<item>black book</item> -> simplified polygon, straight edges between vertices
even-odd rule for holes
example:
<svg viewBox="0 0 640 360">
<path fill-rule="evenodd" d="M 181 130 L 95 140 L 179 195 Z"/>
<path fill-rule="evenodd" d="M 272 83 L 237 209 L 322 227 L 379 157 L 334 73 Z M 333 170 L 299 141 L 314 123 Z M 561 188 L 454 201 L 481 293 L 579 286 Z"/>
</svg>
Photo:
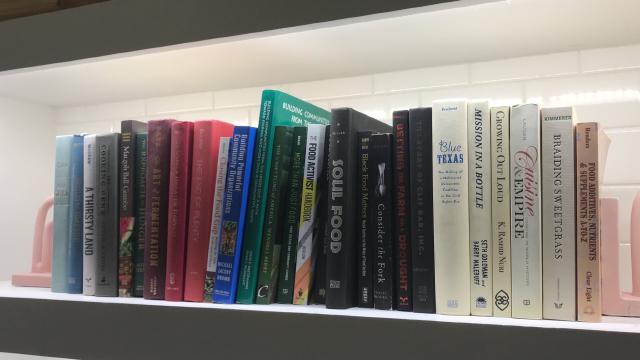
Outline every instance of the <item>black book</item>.
<svg viewBox="0 0 640 360">
<path fill-rule="evenodd" d="M 327 255 L 329 243 L 329 235 L 327 224 L 328 203 L 329 191 L 328 187 L 329 181 L 329 165 L 328 160 L 329 150 L 330 126 L 326 126 L 322 172 L 319 178 L 318 189 L 318 212 L 319 216 L 316 222 L 317 228 L 314 229 L 314 235 L 313 243 L 316 247 L 315 252 L 317 255 L 314 266 L 313 278 L 309 302 L 312 304 L 325 304 L 326 300 L 327 259 Z"/>
<path fill-rule="evenodd" d="M 349 108 L 332 109 L 332 114 L 328 163 L 329 163 L 329 195 L 327 217 L 327 224 L 329 237 L 327 256 L 327 275 L 326 304 L 327 308 L 339 309 L 352 307 L 357 304 L 356 297 L 357 281 L 356 277 L 357 209 L 358 180 L 357 171 L 357 132 L 368 130 L 381 133 L 391 132 L 391 126 Z"/>
<path fill-rule="evenodd" d="M 401 311 L 412 311 L 412 277 L 411 254 L 411 225 L 409 212 L 411 208 L 410 176 L 409 141 L 409 110 L 393 112 L 393 180 L 394 220 L 394 281 L 395 289 L 394 304 L 395 308 Z"/>
<path fill-rule="evenodd" d="M 409 155 L 411 205 L 410 210 L 411 247 L 413 291 L 413 312 L 435 313 L 434 244 L 433 209 L 432 142 L 432 113 L 431 108 L 418 108 L 409 110 Z"/>
<path fill-rule="evenodd" d="M 95 296 L 118 296 L 118 289 L 118 257 L 119 227 L 118 210 L 118 170 L 119 134 L 97 135 L 96 140 L 97 169 L 96 174 L 96 235 L 94 240 L 96 245 L 95 251 L 96 265 L 96 283 Z"/>
<path fill-rule="evenodd" d="M 370 136 L 369 147 L 369 188 L 370 194 L 369 219 L 367 233 L 369 241 L 369 246 L 373 251 L 374 255 L 371 259 L 373 264 L 373 286 L 374 308 L 384 310 L 390 310 L 393 306 L 393 273 L 393 206 L 392 193 L 393 189 L 392 158 L 391 152 L 392 146 L 392 134 L 374 134 Z"/>
<path fill-rule="evenodd" d="M 118 281 L 119 296 L 132 296 L 134 291 L 135 255 L 135 249 L 138 239 L 137 237 L 139 224 L 137 223 L 136 213 L 138 205 L 135 194 L 136 184 L 136 170 L 137 166 L 136 135 L 147 131 L 147 127 L 146 123 L 133 120 L 126 120 L 121 122 L 121 135 L 119 157 L 119 207 L 120 225 L 121 229 L 119 242 Z"/>
<path fill-rule="evenodd" d="M 358 307 L 372 308 L 374 304 L 372 293 L 373 289 L 373 269 L 372 265 L 373 259 L 373 246 L 368 245 L 373 243 L 369 241 L 369 236 L 367 230 L 369 222 L 369 211 L 371 194 L 370 190 L 369 161 L 369 144 L 371 135 L 371 131 L 362 131 L 357 134 L 358 148 L 358 195 L 357 258 Z"/>
</svg>

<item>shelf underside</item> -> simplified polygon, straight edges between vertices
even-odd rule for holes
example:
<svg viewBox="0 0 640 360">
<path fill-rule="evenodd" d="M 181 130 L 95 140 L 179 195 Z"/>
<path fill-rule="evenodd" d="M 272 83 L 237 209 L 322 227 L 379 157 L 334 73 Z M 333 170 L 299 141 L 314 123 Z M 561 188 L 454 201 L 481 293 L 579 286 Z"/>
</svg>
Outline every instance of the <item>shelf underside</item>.
<svg viewBox="0 0 640 360">
<path fill-rule="evenodd" d="M 225 305 L 198 303 L 178 303 L 130 298 L 102 298 L 50 293 L 49 289 L 17 288 L 2 282 L 0 291 L 0 351 L 88 359 L 169 358 L 203 358 L 210 355 L 244 358 L 255 355 L 281 359 L 298 358 L 300 354 L 308 354 L 307 358 L 343 357 L 376 359 L 405 357 L 414 359 L 417 354 L 447 354 L 482 358 L 520 354 L 519 358 L 538 358 L 542 356 L 565 354 L 571 358 L 594 358 L 629 353 L 640 341 L 640 319 L 605 317 L 604 322 L 595 324 L 541 320 L 504 319 L 487 317 L 449 316 L 363 309 L 331 310 L 318 306 L 268 305 Z"/>
</svg>

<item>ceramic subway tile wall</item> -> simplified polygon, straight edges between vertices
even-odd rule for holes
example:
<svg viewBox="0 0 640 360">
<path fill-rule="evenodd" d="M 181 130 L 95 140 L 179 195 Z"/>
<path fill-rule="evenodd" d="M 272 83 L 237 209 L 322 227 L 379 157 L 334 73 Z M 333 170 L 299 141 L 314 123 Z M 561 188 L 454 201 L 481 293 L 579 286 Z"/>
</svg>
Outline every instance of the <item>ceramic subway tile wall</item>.
<svg viewBox="0 0 640 360">
<path fill-rule="evenodd" d="M 258 125 L 260 94 L 264 88 L 273 88 L 289 92 L 326 109 L 348 106 L 390 123 L 393 110 L 429 105 L 436 99 L 461 97 L 490 99 L 493 105 L 515 104 L 524 101 L 535 101 L 547 106 L 574 105 L 578 121 L 599 121 L 612 140 L 604 181 L 603 194 L 620 198 L 621 284 L 624 290 L 630 290 L 629 221 L 631 202 L 636 192 L 640 190 L 640 166 L 628 166 L 629 154 L 640 153 L 640 44 L 629 46 L 558 53 L 464 64 L 459 64 L 353 77 L 249 88 L 197 93 L 103 104 L 59 108 L 55 109 L 57 133 L 118 131 L 120 120 L 129 118 L 147 120 L 170 117 L 185 120 L 215 118 L 241 125 Z"/>
</svg>

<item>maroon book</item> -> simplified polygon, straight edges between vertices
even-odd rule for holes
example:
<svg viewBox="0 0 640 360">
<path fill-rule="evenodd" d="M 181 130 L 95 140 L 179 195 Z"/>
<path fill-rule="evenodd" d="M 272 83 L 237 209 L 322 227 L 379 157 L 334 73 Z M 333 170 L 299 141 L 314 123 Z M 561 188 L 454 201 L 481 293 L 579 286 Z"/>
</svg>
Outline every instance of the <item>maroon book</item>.
<svg viewBox="0 0 640 360">
<path fill-rule="evenodd" d="M 217 172 L 220 137 L 232 137 L 234 125 L 215 120 L 209 121 L 199 121 L 194 124 L 193 158 L 191 182 L 191 194 L 187 246 L 186 268 L 184 284 L 184 300 L 189 301 L 200 302 L 204 301 L 204 287 L 209 247 L 213 204 Z"/>
<path fill-rule="evenodd" d="M 167 253 L 165 287 L 165 300 L 174 301 L 183 301 L 186 241 L 188 218 L 190 181 L 193 137 L 193 122 L 176 122 L 171 125 L 171 143 L 169 181 L 168 206 L 167 245 Z"/>
<path fill-rule="evenodd" d="M 147 174 L 146 185 L 147 192 L 146 201 L 146 228 L 144 258 L 144 287 L 143 294 L 145 299 L 164 299 L 166 262 L 168 211 L 169 172 L 171 140 L 171 125 L 176 120 L 157 120 L 148 122 Z"/>
</svg>

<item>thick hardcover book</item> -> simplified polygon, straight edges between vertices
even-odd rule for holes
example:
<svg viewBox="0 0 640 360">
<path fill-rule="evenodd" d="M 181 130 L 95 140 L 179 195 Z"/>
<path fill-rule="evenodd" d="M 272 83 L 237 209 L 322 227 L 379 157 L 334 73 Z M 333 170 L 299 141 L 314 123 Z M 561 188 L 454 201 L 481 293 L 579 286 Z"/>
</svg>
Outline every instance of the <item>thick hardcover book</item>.
<svg viewBox="0 0 640 360">
<path fill-rule="evenodd" d="M 357 285 L 356 270 L 357 216 L 358 201 L 357 172 L 357 132 L 367 130 L 383 133 L 391 132 L 391 126 L 349 108 L 332 109 L 332 114 L 328 163 L 329 163 L 329 199 L 327 215 L 329 239 L 327 257 L 327 272 L 326 307 L 335 309 L 352 307 L 357 304 L 356 295 Z"/>
<path fill-rule="evenodd" d="M 601 300 L 600 251 L 600 236 L 599 189 L 600 179 L 598 146 L 599 128 L 598 123 L 578 123 L 575 130 L 576 168 L 576 180 L 577 184 L 576 199 L 576 226 L 577 239 L 576 250 L 577 306 L 577 321 L 596 322 L 601 320 L 602 309 Z"/>
<path fill-rule="evenodd" d="M 54 227 L 52 257 L 52 292 L 65 292 L 67 279 L 68 245 L 70 238 L 70 207 L 72 147 L 74 140 L 74 135 L 56 136 L 56 154 L 55 167 L 53 221 Z"/>
<path fill-rule="evenodd" d="M 303 150 L 302 191 L 299 206 L 298 216 L 296 220 L 299 224 L 295 236 L 296 243 L 294 256 L 295 270 L 293 304 L 306 305 L 309 301 L 309 296 L 316 269 L 318 254 L 321 250 L 322 237 L 324 233 L 324 228 L 320 226 L 320 215 L 325 213 L 319 208 L 326 205 L 326 189 L 321 188 L 325 184 L 326 172 L 326 145 L 328 125 L 310 124 L 307 128 L 305 146 Z"/>
<path fill-rule="evenodd" d="M 83 258 L 83 228 L 84 220 L 83 201 L 84 203 L 83 170 L 84 158 L 83 153 L 84 145 L 83 136 L 74 136 L 71 153 L 71 176 L 70 199 L 70 206 L 69 239 L 67 252 L 68 254 L 67 271 L 66 288 L 65 292 L 69 293 L 78 294 L 82 293 L 83 283 L 82 284 Z"/>
<path fill-rule="evenodd" d="M 214 288 L 220 238 L 220 228 L 222 217 L 223 203 L 227 173 L 230 137 L 221 137 L 219 141 L 219 146 L 216 175 L 215 180 L 215 186 L 211 217 L 211 224 L 209 238 L 207 265 L 204 283 L 204 302 L 212 302 L 213 287 Z"/>
<path fill-rule="evenodd" d="M 291 169 L 289 173 L 288 186 L 284 191 L 288 192 L 286 200 L 285 224 L 282 233 L 282 241 L 279 271 L 278 275 L 276 299 L 278 303 L 289 304 L 293 304 L 293 291 L 298 243 L 298 234 L 300 226 L 301 202 L 303 187 L 302 189 L 305 166 L 305 157 L 307 134 L 307 127 L 295 127 L 293 133 L 293 143 L 291 151 Z"/>
<path fill-rule="evenodd" d="M 367 236 L 374 255 L 371 259 L 373 264 L 373 296 L 375 309 L 390 310 L 393 306 L 393 294 L 394 290 L 393 277 L 393 202 L 391 193 L 393 189 L 392 162 L 392 134 L 372 134 L 369 143 L 369 174 L 370 198 L 368 230 Z"/>
<path fill-rule="evenodd" d="M 119 296 L 127 297 L 132 296 L 134 281 L 133 281 L 135 269 L 134 248 L 137 241 L 136 204 L 136 198 L 135 193 L 137 158 L 135 135 L 146 132 L 147 127 L 146 123 L 133 120 L 126 120 L 121 122 L 121 131 L 119 169 L 119 180 L 120 184 L 119 193 L 120 238 L 119 247 L 118 280 L 118 290 Z"/>
<path fill-rule="evenodd" d="M 286 190 L 290 164 L 293 133 L 293 127 L 277 126 L 275 130 L 270 176 L 269 189 L 267 199 L 267 208 L 263 234 L 260 267 L 258 275 L 258 283 L 256 291 L 256 304 L 269 304 L 274 302 L 277 286 L 277 280 L 282 240 L 282 231 L 285 219 L 280 214 L 285 207 L 287 194 Z"/>
<path fill-rule="evenodd" d="M 210 121 L 199 121 L 194 124 L 193 155 L 191 182 L 191 197 L 190 201 L 185 273 L 184 286 L 184 300 L 202 302 L 204 298 L 204 285 L 207 267 L 208 245 L 209 247 L 212 215 L 220 138 L 232 136 L 233 130 L 233 125 L 220 121 L 214 120 Z"/>
<path fill-rule="evenodd" d="M 433 189 L 434 249 L 436 312 L 440 314 L 461 315 L 470 315 L 469 242 L 468 173 L 467 106 L 466 101 L 452 101 L 450 102 L 436 102 L 433 107 L 433 126 L 432 131 L 433 157 Z"/>
<path fill-rule="evenodd" d="M 493 300 L 493 316 L 504 317 L 511 317 L 511 290 L 512 286 L 511 279 L 511 228 L 510 165 L 510 132 L 509 128 L 510 120 L 510 107 L 491 107 L 491 143 L 492 149 L 491 153 L 492 169 L 492 222 L 493 242 L 492 246 L 493 284 L 492 296 Z"/>
<path fill-rule="evenodd" d="M 512 107 L 511 112 L 510 136 L 511 174 L 511 216 L 512 292 L 513 298 L 512 317 L 519 318 L 542 319 L 542 283 L 540 193 L 540 125 L 538 104 L 526 104 Z"/>
<path fill-rule="evenodd" d="M 242 250 L 242 266 L 237 300 L 241 303 L 254 303 L 255 299 L 261 246 L 263 235 L 265 217 L 270 176 L 275 126 L 304 126 L 310 124 L 330 124 L 330 114 L 326 111 L 309 103 L 279 91 L 273 90 L 264 90 L 262 96 L 255 159 L 252 174 L 249 208 L 247 216 L 247 230 L 246 243 Z"/>
<path fill-rule="evenodd" d="M 371 240 L 368 231 L 374 225 L 370 220 L 371 190 L 373 189 L 369 170 L 370 164 L 370 154 L 369 147 L 372 131 L 362 131 L 357 134 L 358 153 L 357 158 L 358 176 L 357 189 L 358 193 L 357 222 L 357 285 L 358 307 L 371 308 L 374 306 L 373 291 L 374 286 L 373 271 L 374 254 L 373 250 L 376 245 L 375 241 Z"/>
<path fill-rule="evenodd" d="M 168 209 L 169 176 L 171 136 L 171 124 L 176 120 L 156 120 L 148 123 L 146 202 L 146 217 L 144 255 L 144 285 L 143 294 L 145 299 L 164 299 L 167 243 Z"/>
<path fill-rule="evenodd" d="M 487 101 L 469 102 L 467 109 L 467 116 L 469 165 L 469 238 L 471 295 L 470 299 L 471 315 L 491 316 L 493 308 L 492 295 L 493 290 L 492 283 L 492 216 L 491 205 L 492 201 L 491 192 L 491 151 L 490 118 L 489 107 Z"/>
<path fill-rule="evenodd" d="M 245 223 L 249 194 L 249 186 L 251 179 L 252 162 L 254 158 L 254 148 L 256 140 L 256 128 L 241 126 L 235 128 L 229 146 L 228 165 L 220 230 L 221 234 L 218 249 L 216 276 L 213 293 L 213 302 L 220 303 L 235 303 L 236 293 L 240 268 L 241 250 L 243 246 Z"/>
<path fill-rule="evenodd" d="M 392 155 L 393 163 L 393 178 L 394 226 L 394 283 L 395 287 L 394 298 L 395 307 L 401 311 L 413 311 L 412 286 L 411 241 L 410 211 L 411 207 L 410 176 L 409 129 L 409 110 L 393 112 L 393 138 L 394 138 Z"/>
<path fill-rule="evenodd" d="M 166 260 L 165 291 L 165 300 L 172 301 L 182 301 L 184 297 L 184 282 L 186 243 L 190 194 L 190 186 L 193 134 L 193 122 L 174 122 L 171 126 L 171 141 L 168 202 L 167 250 Z"/>
<path fill-rule="evenodd" d="M 308 302 L 314 304 L 326 304 L 327 257 L 329 241 L 329 229 L 326 225 L 328 221 L 326 215 L 328 211 L 328 199 L 329 167 L 328 158 L 329 150 L 330 126 L 324 125 L 324 137 L 318 139 L 322 146 L 318 145 L 318 149 L 322 151 L 322 155 L 317 157 L 321 163 L 316 165 L 317 177 L 316 195 L 317 210 L 313 216 L 314 220 L 310 260 L 305 254 L 309 253 L 305 248 L 308 238 L 304 236 L 307 232 L 302 225 L 300 231 L 303 236 L 299 236 L 298 251 L 298 257 L 296 265 L 295 295 L 294 304 L 304 304 Z M 309 148 L 310 138 L 308 134 L 307 147 Z M 310 272 L 304 271 L 308 268 Z"/>
<path fill-rule="evenodd" d="M 135 224 L 134 228 L 136 232 L 134 247 L 134 286 L 132 295 L 136 297 L 142 297 L 144 293 L 144 257 L 146 226 L 146 197 L 147 153 L 147 141 L 148 137 L 147 133 L 135 134 L 136 147 L 135 152 L 136 165 L 134 169 L 135 175 L 135 188 L 134 193 L 136 198 L 135 203 Z"/>
<path fill-rule="evenodd" d="M 97 165 L 96 162 L 96 135 L 86 135 L 84 138 L 84 160 L 83 177 L 84 197 L 83 208 L 84 216 L 83 239 L 83 295 L 95 295 L 95 274 L 96 270 L 95 253 L 95 224 L 96 200 L 95 185 Z"/>
<path fill-rule="evenodd" d="M 573 108 L 569 107 L 547 108 L 541 110 L 541 122 L 542 210 L 542 250 L 543 274 L 543 319 L 576 320 L 576 265 L 575 256 L 576 252 L 575 189 L 575 173 Z"/>
<path fill-rule="evenodd" d="M 95 296 L 118 296 L 118 250 L 119 236 L 118 227 L 119 223 L 118 212 L 118 191 L 119 133 L 100 135 L 96 136 L 96 157 L 97 161 L 96 184 L 96 235 L 95 239 L 96 245 L 96 283 Z"/>
<path fill-rule="evenodd" d="M 433 198 L 432 153 L 432 108 L 418 108 L 409 110 L 409 153 L 410 187 L 411 201 L 409 209 L 410 237 L 412 276 L 412 299 L 414 312 L 429 313 L 435 313 L 436 309 L 434 262 Z"/>
</svg>

